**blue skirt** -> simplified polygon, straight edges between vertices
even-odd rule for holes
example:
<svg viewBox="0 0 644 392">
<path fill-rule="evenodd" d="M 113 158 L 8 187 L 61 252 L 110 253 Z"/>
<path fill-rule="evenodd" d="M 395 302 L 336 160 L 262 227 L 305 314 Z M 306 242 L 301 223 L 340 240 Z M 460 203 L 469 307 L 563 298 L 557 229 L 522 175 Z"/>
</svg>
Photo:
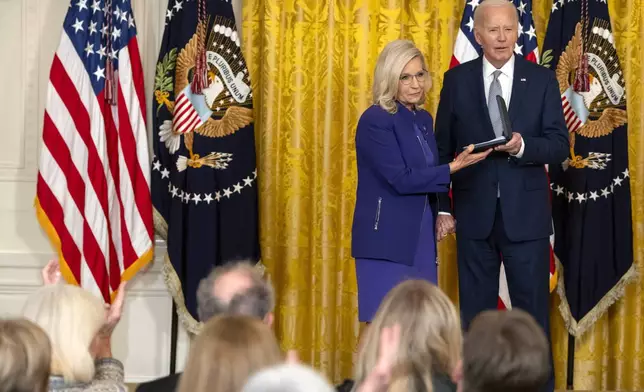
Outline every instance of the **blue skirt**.
<svg viewBox="0 0 644 392">
<path fill-rule="evenodd" d="M 359 317 L 360 322 L 370 322 L 374 316 L 382 300 L 389 291 L 400 282 L 410 279 L 423 279 L 435 284 L 437 283 L 437 269 L 434 221 L 430 207 L 426 208 L 422 219 L 420 236 L 413 264 L 410 266 L 385 260 L 356 258 L 356 272 L 358 288 L 358 295 Z"/>
</svg>

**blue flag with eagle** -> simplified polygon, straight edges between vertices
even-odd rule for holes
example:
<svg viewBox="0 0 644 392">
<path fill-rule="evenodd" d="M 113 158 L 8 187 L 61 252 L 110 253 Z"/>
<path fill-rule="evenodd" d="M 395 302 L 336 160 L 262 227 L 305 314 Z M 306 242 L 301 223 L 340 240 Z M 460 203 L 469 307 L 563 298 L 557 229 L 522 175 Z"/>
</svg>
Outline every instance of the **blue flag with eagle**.
<svg viewBox="0 0 644 392">
<path fill-rule="evenodd" d="M 236 260 L 259 260 L 257 179 L 251 83 L 242 52 L 231 3 L 226 0 L 169 0 L 165 19 L 165 29 L 156 68 L 153 105 L 154 111 L 154 156 L 152 166 L 152 195 L 156 231 L 166 241 L 167 249 L 163 270 L 165 281 L 173 297 L 181 323 L 190 333 L 198 333 L 201 325 L 197 318 L 196 293 L 199 282 L 217 265 Z"/>
<path fill-rule="evenodd" d="M 637 277 L 633 261 L 630 177 L 628 166 L 627 112 L 625 82 L 617 53 L 606 0 L 582 0 L 574 1 L 554 0 L 543 48 L 542 64 L 555 70 L 560 87 L 561 98 L 570 140 L 570 157 L 561 165 L 550 168 L 555 234 L 555 254 L 563 267 L 558 286 L 558 292 L 562 299 L 560 310 L 569 332 L 574 336 L 580 336 L 622 295 L 626 285 Z"/>
</svg>

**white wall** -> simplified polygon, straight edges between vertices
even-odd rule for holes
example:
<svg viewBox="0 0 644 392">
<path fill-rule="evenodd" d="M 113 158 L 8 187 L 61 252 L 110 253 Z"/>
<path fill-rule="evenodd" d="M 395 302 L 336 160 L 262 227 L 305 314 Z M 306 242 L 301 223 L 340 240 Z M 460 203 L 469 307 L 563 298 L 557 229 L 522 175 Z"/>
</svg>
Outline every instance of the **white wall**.
<svg viewBox="0 0 644 392">
<path fill-rule="evenodd" d="M 54 254 L 36 220 L 33 206 L 37 171 L 37 162 L 43 118 L 46 88 L 52 59 L 60 38 L 62 23 L 69 5 L 68 0 L 0 0 L 0 125 L 0 318 L 19 314 L 25 299 L 40 283 L 40 269 Z M 128 292 L 125 314 L 113 337 L 114 356 L 124 361 L 127 382 L 141 382 L 167 374 L 169 370 L 170 348 L 171 300 L 160 273 L 161 259 L 164 252 L 163 243 L 158 243 L 154 266 L 145 274 L 138 277 Z M 151 100 L 155 64 L 163 31 L 165 12 L 168 0 L 132 0 L 138 31 L 138 36 L 144 70 L 149 112 L 148 119 L 152 119 Z M 188 347 L 187 338 L 182 330 L 178 346 L 177 367 L 182 370 Z M 232 0 L 239 21 L 241 0 Z"/>
</svg>

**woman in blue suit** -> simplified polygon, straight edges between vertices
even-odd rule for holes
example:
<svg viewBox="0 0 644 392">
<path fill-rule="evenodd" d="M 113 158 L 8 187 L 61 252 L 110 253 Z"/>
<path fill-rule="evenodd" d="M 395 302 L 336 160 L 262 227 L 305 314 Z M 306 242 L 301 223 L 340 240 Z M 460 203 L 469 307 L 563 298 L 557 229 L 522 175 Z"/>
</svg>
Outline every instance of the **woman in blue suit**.
<svg viewBox="0 0 644 392">
<path fill-rule="evenodd" d="M 449 191 L 450 174 L 484 159 L 491 150 L 474 154 L 472 145 L 447 165 L 438 165 L 438 154 L 433 132 L 433 118 L 421 108 L 431 84 L 423 56 L 411 41 L 398 40 L 390 43 L 382 50 L 376 65 L 373 86 L 373 105 L 362 114 L 357 127 L 356 142 L 358 177 L 357 193 L 352 232 L 352 255 L 356 260 L 360 321 L 370 321 L 386 293 L 398 283 L 410 278 L 423 279 L 436 283 L 437 279 L 436 245 L 434 225 L 437 208 L 435 193 Z"/>
</svg>

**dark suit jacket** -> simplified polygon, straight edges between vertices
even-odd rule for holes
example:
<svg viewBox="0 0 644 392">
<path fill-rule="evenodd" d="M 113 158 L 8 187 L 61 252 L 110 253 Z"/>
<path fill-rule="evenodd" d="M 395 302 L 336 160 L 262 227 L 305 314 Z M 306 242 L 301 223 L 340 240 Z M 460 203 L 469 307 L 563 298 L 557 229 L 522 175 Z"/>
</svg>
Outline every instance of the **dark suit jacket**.
<svg viewBox="0 0 644 392">
<path fill-rule="evenodd" d="M 453 212 L 446 194 L 441 196 L 441 211 L 452 212 L 457 222 L 457 235 L 473 239 L 485 239 L 490 235 L 494 221 L 497 202 L 497 185 L 499 189 L 504 228 L 509 239 L 513 241 L 524 241 L 548 237 L 551 233 L 551 211 L 549 199 L 549 185 L 544 164 L 559 164 L 567 158 L 569 150 L 568 134 L 563 114 L 558 84 L 553 71 L 528 61 L 516 55 L 509 111 L 513 131 L 521 134 L 525 145 L 523 156 L 519 160 L 507 154 L 494 152 L 484 161 L 452 174 Z M 484 91 L 482 56 L 472 61 L 460 65 L 446 72 L 436 118 L 436 137 L 441 163 L 448 163 L 467 145 L 492 139 L 495 135 L 489 117 Z"/>
<path fill-rule="evenodd" d="M 435 157 L 438 155 L 433 138 L 432 118 L 426 111 L 420 110 L 415 113 L 398 103 L 398 112 L 392 114 L 375 105 L 368 108 L 360 118 L 356 133 L 356 147 L 358 178 L 356 203 L 354 213 L 352 233 L 352 257 L 357 258 L 370 258 L 386 260 L 409 265 L 413 263 L 419 237 L 422 215 L 427 202 L 428 193 L 446 192 L 450 177 L 448 165 L 428 166 L 421 142 L 417 137 L 414 128 L 414 122 L 419 127 Z M 437 212 L 435 206 L 432 211 Z"/>
<path fill-rule="evenodd" d="M 163 378 L 140 384 L 135 391 L 139 392 L 175 392 L 179 384 L 179 381 L 182 373 L 178 373 L 176 374 L 172 374 Z"/>
</svg>

